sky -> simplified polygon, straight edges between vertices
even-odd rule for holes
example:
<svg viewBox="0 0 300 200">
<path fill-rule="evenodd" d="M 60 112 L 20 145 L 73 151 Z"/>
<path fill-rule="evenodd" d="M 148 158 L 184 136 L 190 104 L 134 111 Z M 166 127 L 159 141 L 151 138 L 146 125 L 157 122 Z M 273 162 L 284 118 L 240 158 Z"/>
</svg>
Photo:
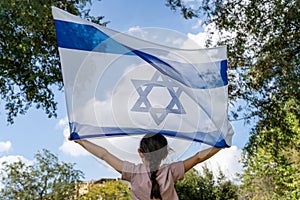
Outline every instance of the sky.
<svg viewBox="0 0 300 200">
<path fill-rule="evenodd" d="M 7 123 L 5 111 L 3 106 L 4 102 L 0 103 L 1 107 L 0 114 L 0 162 L 5 161 L 11 162 L 21 158 L 24 162 L 32 163 L 35 154 L 43 149 L 48 149 L 58 157 L 60 161 L 75 163 L 75 168 L 81 170 L 85 175 L 84 180 L 88 181 L 103 178 L 117 178 L 121 176 L 101 161 L 97 159 L 73 142 L 67 140 L 69 132 L 65 97 L 63 92 L 59 91 L 54 87 L 58 107 L 57 111 L 58 117 L 49 119 L 42 109 L 30 108 L 25 115 L 20 115 L 15 118 L 15 122 L 11 125 Z M 91 7 L 91 14 L 96 15 L 105 16 L 104 21 L 109 21 L 107 27 L 121 32 L 126 32 L 137 29 L 151 27 L 168 29 L 177 31 L 194 40 L 201 46 L 206 37 L 206 33 L 207 27 L 202 26 L 201 19 L 187 20 L 183 19 L 179 12 L 174 12 L 164 5 L 164 1 L 158 0 L 104 0 L 94 2 Z M 220 168 L 228 178 L 234 180 L 236 172 L 241 172 L 242 168 L 238 161 L 241 155 L 241 150 L 248 140 L 249 132 L 249 127 L 242 121 L 232 123 L 235 131 L 233 138 L 232 147 L 223 150 L 213 157 L 204 163 L 197 165 L 196 168 L 199 169 L 205 164 L 215 172 Z"/>
</svg>

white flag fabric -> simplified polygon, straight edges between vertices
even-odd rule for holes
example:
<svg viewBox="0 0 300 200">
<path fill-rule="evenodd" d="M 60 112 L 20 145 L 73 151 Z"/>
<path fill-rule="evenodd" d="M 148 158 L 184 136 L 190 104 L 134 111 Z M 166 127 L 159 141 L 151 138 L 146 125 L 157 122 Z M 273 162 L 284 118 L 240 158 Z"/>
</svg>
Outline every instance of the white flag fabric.
<svg viewBox="0 0 300 200">
<path fill-rule="evenodd" d="M 199 49 L 184 49 L 174 48 L 157 44 L 130 36 L 84 20 L 54 7 L 52 9 L 54 19 L 62 69 L 68 116 L 72 140 L 110 137 L 142 135 L 149 132 L 160 133 L 168 137 L 198 142 L 217 147 L 227 147 L 231 145 L 233 131 L 228 119 L 228 91 L 226 47 Z"/>
</svg>

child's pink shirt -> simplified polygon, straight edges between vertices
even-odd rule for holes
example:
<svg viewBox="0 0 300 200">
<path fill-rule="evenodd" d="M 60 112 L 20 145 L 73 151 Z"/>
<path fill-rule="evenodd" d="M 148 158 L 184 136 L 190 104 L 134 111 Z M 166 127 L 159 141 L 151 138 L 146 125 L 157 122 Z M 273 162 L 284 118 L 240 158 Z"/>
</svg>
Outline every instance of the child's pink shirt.
<svg viewBox="0 0 300 200">
<path fill-rule="evenodd" d="M 152 184 L 149 175 L 149 171 L 145 164 L 138 164 L 136 165 L 130 162 L 124 161 L 122 173 L 122 179 L 130 182 L 131 184 L 132 198 L 135 200 L 146 200 L 150 199 L 150 196 Z M 177 194 L 175 190 L 174 185 L 175 181 L 182 179 L 184 176 L 184 165 L 182 161 L 177 162 L 161 166 L 161 167 L 158 171 L 157 176 L 157 180 L 160 186 L 160 190 L 161 194 L 163 200 L 177 200 L 178 198 Z"/>
</svg>

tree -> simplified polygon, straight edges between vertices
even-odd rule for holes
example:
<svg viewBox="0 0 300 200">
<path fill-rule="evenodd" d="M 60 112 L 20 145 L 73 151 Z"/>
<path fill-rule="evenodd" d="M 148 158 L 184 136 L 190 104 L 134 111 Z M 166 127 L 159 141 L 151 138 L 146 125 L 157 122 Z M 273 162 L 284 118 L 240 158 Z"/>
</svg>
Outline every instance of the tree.
<svg viewBox="0 0 300 200">
<path fill-rule="evenodd" d="M 126 200 L 131 199 L 131 193 L 127 183 L 126 185 L 126 183 L 119 181 L 109 181 L 102 184 L 91 184 L 88 188 L 88 192 L 81 197 L 83 199 L 89 200 L 106 199 Z"/>
<path fill-rule="evenodd" d="M 275 199 L 282 198 L 299 199 L 299 163 L 299 153 L 300 149 L 299 138 L 300 132 L 299 128 L 300 100 L 300 62 L 299 58 L 300 46 L 299 40 L 300 36 L 300 20 L 299 13 L 300 1 L 290 0 L 275 0 L 267 1 L 253 0 L 249 1 L 239 0 L 229 0 L 203 1 L 196 10 L 179 0 L 167 0 L 167 5 L 174 10 L 180 9 L 185 18 L 200 17 L 208 24 L 212 25 L 217 33 L 223 35 L 218 44 L 226 44 L 228 48 L 228 55 L 231 81 L 229 94 L 232 101 L 240 99 L 245 101 L 239 109 L 243 112 L 233 114 L 234 118 L 242 114 L 244 119 L 249 120 L 256 118 L 249 140 L 244 149 L 243 163 L 245 168 L 243 179 L 245 194 L 253 198 L 262 199 L 260 198 Z M 207 45 L 213 44 L 208 40 Z"/>
<path fill-rule="evenodd" d="M 53 18 L 51 12 L 51 6 L 55 6 L 99 24 L 103 17 L 93 17 L 89 15 L 90 9 L 88 9 L 88 4 L 91 0 L 60 1 L 56 0 L 52 1 L 26 1 L 11 0 L 0 2 L 0 24 L 1 28 L 0 33 L 0 97 L 5 106 L 7 113 L 7 119 L 9 123 L 13 123 L 13 119 L 19 114 L 24 114 L 32 106 L 44 109 L 48 117 L 56 116 L 56 103 L 53 91 L 56 85 L 60 91 L 63 85 L 59 59 Z"/>
<path fill-rule="evenodd" d="M 229 199 L 237 199 L 238 193 L 238 187 L 230 181 L 225 178 L 224 174 L 220 171 L 219 175 L 216 180 L 211 170 L 210 171 L 206 166 L 203 169 L 203 176 L 196 170 L 192 169 L 186 173 L 184 179 L 180 181 L 176 182 L 175 186 L 179 199 L 186 200 L 191 200 L 195 199 L 202 200 L 214 200 L 218 199 L 222 200 Z"/>
<path fill-rule="evenodd" d="M 245 166 L 244 174 L 241 175 L 243 182 L 242 186 L 244 195 L 256 199 L 300 199 L 300 192 L 299 188 L 300 182 L 300 132 L 299 113 L 291 113 L 288 108 L 291 106 L 299 107 L 295 110 L 300 110 L 299 105 L 295 105 L 295 101 L 290 101 L 283 105 L 278 105 L 279 108 L 275 107 L 264 120 L 260 120 L 252 132 L 252 136 L 249 141 L 245 149 L 246 154 L 244 156 L 243 162 Z"/>
<path fill-rule="evenodd" d="M 227 45 L 228 49 L 229 69 L 240 69 L 240 73 L 237 71 L 229 71 L 231 82 L 229 95 L 231 99 L 242 99 L 248 101 L 243 110 L 249 110 L 247 117 L 257 116 L 262 118 L 264 114 L 261 110 L 262 108 L 266 113 L 268 108 L 272 107 L 275 102 L 286 101 L 290 99 L 295 99 L 298 103 L 299 99 L 300 84 L 299 80 L 300 68 L 299 53 L 300 49 L 299 38 L 300 40 L 299 27 L 300 21 L 298 9 L 300 5 L 300 1 L 288 0 L 275 0 L 267 1 L 253 0 L 249 1 L 239 0 L 232 0 L 226 1 L 222 0 L 208 1 L 203 1 L 201 5 L 197 9 L 193 9 L 179 0 L 167 0 L 165 4 L 175 11 L 178 7 L 186 18 L 200 17 L 207 24 L 213 24 L 216 30 L 211 30 L 211 34 L 217 33 L 223 35 L 217 43 Z M 207 42 L 208 46 L 211 44 L 211 40 Z"/>
<path fill-rule="evenodd" d="M 74 170 L 74 164 L 69 163 L 59 162 L 58 158 L 47 150 L 43 150 L 35 155 L 36 160 L 31 164 L 26 164 L 20 160 L 11 164 L 7 163 L 2 163 L 3 167 L 2 174 L 2 182 L 5 187 L 1 189 L 0 194 L 1 199 L 37 199 L 41 200 L 46 199 L 74 199 L 78 195 L 76 185 L 83 177 L 83 173 L 79 170 Z"/>
</svg>

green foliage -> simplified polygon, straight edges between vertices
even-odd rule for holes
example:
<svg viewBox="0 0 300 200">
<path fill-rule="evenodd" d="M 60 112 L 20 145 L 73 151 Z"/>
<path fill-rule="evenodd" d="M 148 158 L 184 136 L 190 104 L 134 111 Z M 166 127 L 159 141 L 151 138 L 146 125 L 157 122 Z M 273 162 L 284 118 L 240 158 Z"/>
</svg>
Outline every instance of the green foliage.
<svg viewBox="0 0 300 200">
<path fill-rule="evenodd" d="M 81 197 L 81 199 L 86 200 L 90 200 L 107 199 L 126 200 L 132 199 L 130 190 L 128 186 L 129 185 L 125 183 L 120 181 L 109 181 L 102 184 L 93 184 L 88 187 L 88 192 Z"/>
<path fill-rule="evenodd" d="M 194 9 L 193 17 L 203 17 L 206 23 L 214 24 L 218 32 L 223 36 L 219 42 L 228 46 L 228 55 L 230 74 L 229 96 L 231 100 L 241 99 L 245 102 L 243 107 L 237 109 L 243 112 L 233 114 L 236 119 L 241 114 L 248 122 L 255 116 L 257 122 L 253 127 L 249 140 L 244 149 L 243 163 L 246 171 L 242 176 L 244 197 L 255 199 L 299 199 L 300 191 L 299 186 L 300 174 L 299 170 L 300 134 L 299 126 L 300 106 L 300 61 L 299 57 L 300 47 L 300 14 L 299 10 L 300 0 L 253 0 L 249 1 L 239 0 L 217 0 L 213 2 L 204 0 L 198 9 Z M 181 0 L 167 0 L 168 4 L 173 11 L 179 9 L 184 12 L 183 8 L 191 8 L 188 3 L 184 5 Z M 212 44 L 208 40 L 207 45 Z"/>
<path fill-rule="evenodd" d="M 184 179 L 180 181 L 176 182 L 175 186 L 179 199 L 184 200 L 192 200 L 196 199 L 201 200 L 215 200 L 238 199 L 238 187 L 230 181 L 226 180 L 224 175 L 220 170 L 220 173 L 216 180 L 213 174 L 207 167 L 203 167 L 203 175 L 194 169 L 192 169 L 186 173 Z"/>
<path fill-rule="evenodd" d="M 42 200 L 45 199 L 74 199 L 77 195 L 76 185 L 83 176 L 82 172 L 74 169 L 74 164 L 59 162 L 57 157 L 47 150 L 43 150 L 43 152 L 35 155 L 36 161 L 30 165 L 20 161 L 9 164 L 10 163 L 2 163 L 3 167 L 2 176 L 2 182 L 4 187 L 0 192 L 1 199 L 21 199 L 25 200 L 38 199 Z"/>
<path fill-rule="evenodd" d="M 170 7 L 171 10 L 176 11 L 179 6 L 181 13 L 185 19 L 190 19 L 194 17 L 199 17 L 199 12 L 198 14 L 196 10 L 195 10 L 190 7 L 186 6 L 181 0 L 166 0 L 166 6 Z M 198 11 L 200 10 L 202 9 L 198 9 Z"/>
<path fill-rule="evenodd" d="M 248 196 L 254 199 L 283 199 L 299 199 L 300 197 L 300 144 L 300 130 L 299 115 L 300 105 L 291 100 L 285 104 L 274 106 L 274 110 L 268 113 L 267 117 L 259 122 L 253 131 L 249 141 L 245 148 L 246 155 L 244 155 L 243 162 L 245 166 L 245 173 L 241 176 L 243 180 L 243 189 L 245 196 Z M 296 112 L 291 112 L 289 107 L 294 107 Z"/>
<path fill-rule="evenodd" d="M 300 76 L 300 62 L 299 57 L 300 45 L 298 41 L 300 40 L 300 33 L 299 28 L 300 20 L 299 13 L 300 1 L 290 0 L 273 0 L 269 1 L 253 0 L 249 1 L 239 0 L 217 0 L 213 1 L 204 0 L 198 5 L 194 5 L 194 2 L 186 3 L 180 0 L 167 0 L 166 3 L 171 9 L 175 10 L 179 9 L 183 14 L 185 9 L 194 11 L 192 17 L 200 17 L 206 24 L 211 23 L 215 25 L 217 33 L 223 35 L 218 44 L 228 45 L 228 54 L 229 68 L 237 71 L 229 74 L 230 82 L 229 88 L 230 90 L 229 95 L 231 99 L 242 99 L 248 101 L 244 108 L 240 111 L 249 111 L 246 117 L 256 116 L 263 117 L 265 113 L 261 109 L 272 107 L 275 102 L 286 102 L 289 98 L 296 99 L 299 104 L 300 94 Z M 208 46 L 212 41 L 207 41 Z M 199 6 L 196 10 L 195 6 Z M 209 34 L 214 34 L 214 31 Z"/>
<path fill-rule="evenodd" d="M 0 45 L 0 97 L 5 104 L 5 109 L 7 112 L 7 119 L 9 123 L 13 123 L 13 118 L 19 114 L 24 114 L 30 107 L 34 105 L 38 108 L 44 109 L 48 117 L 56 116 L 56 112 L 57 104 L 54 98 L 53 89 L 57 86 L 62 90 L 62 79 L 57 45 L 55 33 L 54 22 L 51 11 L 51 6 L 55 6 L 81 16 L 98 24 L 103 17 L 91 17 L 87 8 L 89 0 L 63 1 L 56 0 L 52 1 L 47 0 L 43 1 L 8 0 L 6 1 L 0 1 L 0 35 L 1 40 Z"/>
</svg>

